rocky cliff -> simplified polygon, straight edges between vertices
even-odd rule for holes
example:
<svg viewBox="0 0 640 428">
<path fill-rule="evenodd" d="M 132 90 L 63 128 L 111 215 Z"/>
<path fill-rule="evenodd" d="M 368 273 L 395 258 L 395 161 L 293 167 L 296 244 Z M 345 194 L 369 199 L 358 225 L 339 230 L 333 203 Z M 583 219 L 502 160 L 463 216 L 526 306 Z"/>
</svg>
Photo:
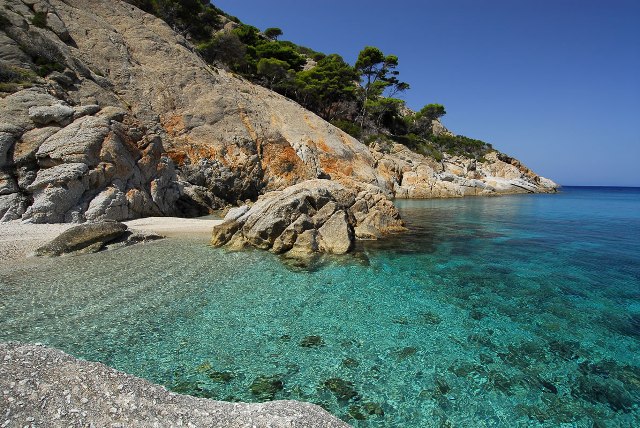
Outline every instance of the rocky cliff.
<svg viewBox="0 0 640 428">
<path fill-rule="evenodd" d="M 207 64 L 193 50 L 190 44 L 162 21 L 118 0 L 0 0 L 0 92 L 0 220 L 22 219 L 34 222 L 77 222 L 107 219 L 120 220 L 151 215 L 199 215 L 218 207 L 239 202 L 310 179 L 327 178 L 359 191 L 376 187 L 389 196 L 422 198 L 555 190 L 555 184 L 534 174 L 517 161 L 493 152 L 483 164 L 463 158 L 446 157 L 440 162 L 412 152 L 400 144 L 380 151 L 368 147 L 288 99 Z"/>
</svg>

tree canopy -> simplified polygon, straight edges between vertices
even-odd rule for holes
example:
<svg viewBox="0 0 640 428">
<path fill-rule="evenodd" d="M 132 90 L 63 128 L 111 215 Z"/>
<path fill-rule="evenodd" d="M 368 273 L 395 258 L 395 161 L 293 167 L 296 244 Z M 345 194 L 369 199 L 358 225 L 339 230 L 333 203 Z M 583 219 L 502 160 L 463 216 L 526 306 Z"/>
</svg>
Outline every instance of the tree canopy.
<svg viewBox="0 0 640 428">
<path fill-rule="evenodd" d="M 270 28 L 265 29 L 264 34 L 267 38 L 274 41 L 278 39 L 278 37 L 279 37 L 283 35 L 283 31 L 279 28 L 274 27 L 270 27 Z"/>
</svg>

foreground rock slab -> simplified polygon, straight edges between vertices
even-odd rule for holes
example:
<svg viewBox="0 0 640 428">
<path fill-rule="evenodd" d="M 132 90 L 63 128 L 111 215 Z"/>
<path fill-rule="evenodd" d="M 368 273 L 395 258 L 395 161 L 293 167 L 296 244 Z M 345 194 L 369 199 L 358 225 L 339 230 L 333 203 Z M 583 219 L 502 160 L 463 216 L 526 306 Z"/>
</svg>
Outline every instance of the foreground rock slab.
<svg viewBox="0 0 640 428">
<path fill-rule="evenodd" d="M 86 223 L 69 228 L 51 241 L 35 250 L 35 255 L 53 257 L 73 253 L 88 253 L 97 252 L 103 249 L 109 244 L 118 242 L 125 245 L 163 238 L 161 236 L 149 233 L 132 233 L 124 223 L 109 221 L 104 222 Z"/>
<path fill-rule="evenodd" d="M 405 230 L 404 223 L 392 202 L 377 188 L 357 192 L 334 181 L 319 179 L 302 182 L 282 190 L 268 193 L 260 197 L 257 202 L 250 207 L 246 206 L 231 210 L 225 218 L 225 222 L 213 228 L 212 245 L 217 246 L 227 245 L 235 250 L 250 246 L 296 257 L 315 253 L 344 254 L 352 250 L 355 239 L 375 239 Z"/>
<path fill-rule="evenodd" d="M 163 426 L 232 427 L 311 428 L 318 427 L 329 428 L 350 426 L 315 405 L 293 401 L 276 401 L 259 404 L 227 403 L 170 393 L 165 388 L 136 377 L 115 370 L 101 364 L 76 359 L 60 351 L 42 346 L 3 342 L 0 346 L 0 389 L 3 395 L 0 405 L 0 412 L 4 426 Z"/>
</svg>

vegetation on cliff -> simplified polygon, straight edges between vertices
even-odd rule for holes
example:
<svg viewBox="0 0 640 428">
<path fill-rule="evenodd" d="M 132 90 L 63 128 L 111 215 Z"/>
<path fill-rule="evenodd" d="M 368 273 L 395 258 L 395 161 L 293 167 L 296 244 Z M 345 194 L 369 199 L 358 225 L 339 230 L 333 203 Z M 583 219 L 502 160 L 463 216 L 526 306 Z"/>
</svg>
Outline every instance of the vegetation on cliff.
<svg viewBox="0 0 640 428">
<path fill-rule="evenodd" d="M 481 160 L 492 149 L 491 145 L 475 139 L 438 132 L 432 128 L 434 121 L 446 114 L 444 106 L 437 104 L 428 104 L 417 113 L 411 112 L 397 96 L 409 89 L 409 84 L 400 80 L 398 70 L 399 60 L 397 56 L 386 54 L 376 47 L 368 46 L 361 51 L 355 64 L 350 66 L 339 54 L 327 55 L 279 38 L 284 34 L 280 28 L 267 28 L 262 32 L 256 27 L 242 23 L 236 18 L 225 13 L 205 0 L 127 0 L 133 4 L 163 19 L 174 29 L 190 39 L 202 57 L 209 63 L 225 67 L 256 83 L 273 90 L 297 102 L 353 136 L 366 142 L 395 141 L 405 144 L 414 151 L 440 159 L 445 152 L 454 155 L 462 155 Z"/>
</svg>

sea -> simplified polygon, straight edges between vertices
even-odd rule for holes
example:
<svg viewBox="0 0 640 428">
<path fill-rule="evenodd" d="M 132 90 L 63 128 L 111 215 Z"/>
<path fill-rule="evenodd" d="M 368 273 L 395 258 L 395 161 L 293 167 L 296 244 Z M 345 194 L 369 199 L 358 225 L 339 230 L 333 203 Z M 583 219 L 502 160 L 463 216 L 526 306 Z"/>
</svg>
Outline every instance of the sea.
<svg viewBox="0 0 640 428">
<path fill-rule="evenodd" d="M 233 252 L 208 246 L 207 239 L 170 239 L 94 254 L 28 261 L 0 266 L 0 340 L 47 344 L 83 359 L 100 362 L 184 394 L 228 401 L 302 400 L 315 403 L 356 427 L 640 427 L 640 188 L 565 187 L 557 194 L 522 195 L 439 200 L 395 200 L 409 231 L 383 241 L 360 242 L 353 255 L 320 259 L 303 267 L 262 250 Z"/>
</svg>

